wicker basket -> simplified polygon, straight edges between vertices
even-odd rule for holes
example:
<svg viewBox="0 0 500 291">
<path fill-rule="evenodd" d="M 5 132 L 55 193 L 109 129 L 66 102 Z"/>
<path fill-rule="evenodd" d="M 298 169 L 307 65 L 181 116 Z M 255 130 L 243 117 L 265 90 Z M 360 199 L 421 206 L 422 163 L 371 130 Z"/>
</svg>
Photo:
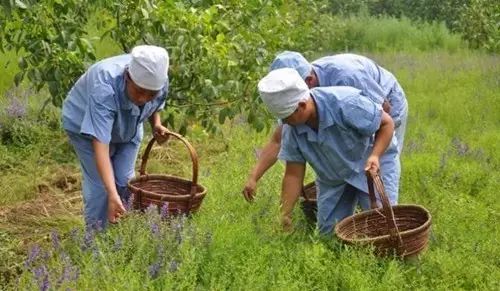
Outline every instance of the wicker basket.
<svg viewBox="0 0 500 291">
<path fill-rule="evenodd" d="M 146 167 L 151 149 L 156 140 L 153 138 L 146 147 L 142 160 L 139 176 L 130 180 L 128 184 L 128 188 L 133 196 L 134 208 L 142 210 L 153 204 L 160 206 L 165 205 L 168 201 L 168 212 L 171 214 L 187 214 L 195 212 L 199 209 L 204 198 L 207 192 L 206 188 L 197 183 L 198 175 L 198 160 L 196 152 L 189 142 L 180 135 L 169 131 L 168 135 L 172 136 L 182 141 L 189 151 L 192 163 L 192 180 L 187 180 L 176 176 L 157 174 L 146 174 Z"/>
<path fill-rule="evenodd" d="M 317 219 L 316 215 L 317 213 L 317 202 L 316 185 L 314 181 L 303 186 L 302 193 L 300 200 L 300 205 L 308 223 L 308 224 L 312 225 L 316 225 Z"/>
<path fill-rule="evenodd" d="M 372 209 L 347 217 L 338 223 L 335 227 L 335 233 L 343 242 L 351 244 L 370 244 L 374 245 L 376 253 L 380 255 L 390 255 L 394 254 L 401 257 L 407 257 L 417 255 L 427 247 L 431 224 L 431 215 L 426 209 L 418 205 L 403 205 L 391 206 L 385 192 L 382 182 L 378 173 L 367 173 L 368 186 L 371 204 Z M 383 207 L 378 209 L 377 207 L 373 184 L 380 196 Z"/>
</svg>

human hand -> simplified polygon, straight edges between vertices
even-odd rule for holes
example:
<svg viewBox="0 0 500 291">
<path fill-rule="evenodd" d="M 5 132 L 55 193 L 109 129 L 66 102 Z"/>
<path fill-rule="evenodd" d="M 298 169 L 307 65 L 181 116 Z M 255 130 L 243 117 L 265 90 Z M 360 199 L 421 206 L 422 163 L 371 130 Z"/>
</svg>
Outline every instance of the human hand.
<svg viewBox="0 0 500 291">
<path fill-rule="evenodd" d="M 162 125 L 157 125 L 153 127 L 153 135 L 157 142 L 160 144 L 164 143 L 164 142 L 168 141 L 169 137 L 170 137 L 168 129 Z"/>
<path fill-rule="evenodd" d="M 108 196 L 108 221 L 111 223 L 117 223 L 119 219 L 126 211 L 120 198 L 118 194 L 113 194 Z"/>
<path fill-rule="evenodd" d="M 253 201 L 255 197 L 255 193 L 257 181 L 256 180 L 252 178 L 248 178 L 248 179 L 242 192 L 243 195 L 245 199 L 249 202 L 253 202 Z"/>
<path fill-rule="evenodd" d="M 377 173 L 378 172 L 380 168 L 380 164 L 379 157 L 375 155 L 370 155 L 367 160 L 365 166 L 365 171 L 369 171 L 373 173 Z"/>
<path fill-rule="evenodd" d="M 387 113 L 390 114 L 392 106 L 391 108 L 391 106 L 388 100 L 384 100 L 383 104 L 382 105 L 383 110 Z"/>
</svg>

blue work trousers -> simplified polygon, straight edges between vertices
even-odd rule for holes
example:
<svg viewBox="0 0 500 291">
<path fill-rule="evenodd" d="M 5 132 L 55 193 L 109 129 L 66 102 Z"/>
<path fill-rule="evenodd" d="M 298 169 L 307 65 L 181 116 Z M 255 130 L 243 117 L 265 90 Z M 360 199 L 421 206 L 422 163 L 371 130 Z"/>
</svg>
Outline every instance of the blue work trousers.
<svg viewBox="0 0 500 291">
<path fill-rule="evenodd" d="M 356 206 L 359 203 L 361 207 L 365 210 L 370 208 L 369 198 L 367 193 L 347 183 L 334 186 L 322 183 L 316 180 L 317 193 L 319 193 L 317 204 L 318 208 L 317 215 L 317 220 L 319 232 L 324 235 L 328 235 L 332 233 L 335 225 L 344 218 L 353 214 Z"/>
<path fill-rule="evenodd" d="M 66 131 L 69 139 L 75 150 L 79 160 L 83 177 L 82 186 L 82 191 L 84 207 L 84 215 L 86 226 L 99 225 L 105 227 L 107 223 L 108 196 L 96 166 L 95 155 L 92 143 L 92 139 L 77 133 Z M 134 176 L 134 168 L 140 144 L 130 143 L 112 143 L 109 145 L 110 157 L 117 189 L 122 201 L 128 201 L 129 193 L 127 186 L 128 181 Z"/>
</svg>

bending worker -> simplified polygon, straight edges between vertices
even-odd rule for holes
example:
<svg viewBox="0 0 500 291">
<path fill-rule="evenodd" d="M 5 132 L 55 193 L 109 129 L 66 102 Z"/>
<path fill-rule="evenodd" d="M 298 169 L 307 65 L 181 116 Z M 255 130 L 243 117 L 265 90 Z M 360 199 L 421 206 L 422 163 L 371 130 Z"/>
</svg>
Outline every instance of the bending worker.
<svg viewBox="0 0 500 291">
<path fill-rule="evenodd" d="M 143 122 L 148 118 L 155 137 L 160 142 L 167 139 L 167 130 L 162 124 L 158 112 L 164 108 L 168 86 L 168 75 L 169 60 L 167 51 L 162 47 L 142 45 L 132 49 L 131 53 L 105 59 L 91 66 L 78 80 L 70 91 L 63 105 L 63 125 L 79 159 L 83 177 L 82 186 L 85 222 L 88 227 L 97 224 L 105 226 L 107 221 L 115 223 L 125 211 L 123 202 L 128 200 L 127 182 L 133 177 L 135 163 L 143 134 Z"/>
<path fill-rule="evenodd" d="M 272 114 L 283 122 L 281 149 L 278 157 L 287 163 L 282 185 L 281 204 L 281 220 L 286 231 L 292 228 L 291 212 L 301 192 L 307 162 L 311 165 L 317 177 L 316 183 L 318 188 L 318 228 L 322 234 L 329 234 L 338 221 L 352 214 L 358 201 L 364 209 L 369 209 L 369 201 L 365 170 L 378 171 L 380 167 L 382 172 L 391 171 L 380 165 L 380 157 L 384 154 L 398 155 L 394 135 L 394 123 L 391 117 L 383 111 L 381 106 L 362 94 L 360 90 L 348 86 L 321 87 L 310 89 L 296 70 L 288 68 L 283 68 L 272 71 L 258 83 L 258 89 L 262 100 Z"/>
<path fill-rule="evenodd" d="M 389 113 L 395 124 L 395 133 L 398 145 L 397 150 L 398 154 L 395 162 L 394 173 L 383 173 L 382 178 L 386 187 L 392 189 L 390 198 L 391 204 L 397 204 L 400 175 L 400 157 L 404 140 L 408 110 L 408 105 L 403 90 L 392 73 L 377 65 L 374 61 L 363 56 L 352 54 L 340 54 L 321 58 L 310 64 L 299 52 L 286 51 L 277 55 L 271 66 L 271 70 L 286 67 L 295 69 L 307 84 L 309 88 L 329 86 L 352 86 L 362 91 L 363 95 L 368 97 L 374 102 L 383 106 L 384 110 Z M 257 182 L 264 174 L 277 160 L 278 153 L 280 149 L 282 125 L 278 125 L 270 140 L 264 147 L 257 163 L 251 172 L 246 182 L 243 192 L 244 197 L 250 202 L 254 199 Z M 394 163 L 393 158 L 382 156 L 382 163 Z"/>
</svg>

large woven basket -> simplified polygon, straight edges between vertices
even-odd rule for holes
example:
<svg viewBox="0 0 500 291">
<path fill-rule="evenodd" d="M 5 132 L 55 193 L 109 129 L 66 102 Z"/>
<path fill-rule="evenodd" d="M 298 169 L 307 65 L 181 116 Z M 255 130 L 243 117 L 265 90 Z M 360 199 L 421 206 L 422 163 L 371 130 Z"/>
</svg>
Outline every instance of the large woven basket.
<svg viewBox="0 0 500 291">
<path fill-rule="evenodd" d="M 159 206 L 168 205 L 168 212 L 171 214 L 187 214 L 195 212 L 199 209 L 204 198 L 207 192 L 206 188 L 198 184 L 198 158 L 195 150 L 187 140 L 177 133 L 171 132 L 167 134 L 181 140 L 190 153 L 192 165 L 192 178 L 189 180 L 175 176 L 159 174 L 146 174 L 146 167 L 150 152 L 156 140 L 153 138 L 148 144 L 143 155 L 140 169 L 139 176 L 130 180 L 128 184 L 128 188 L 133 196 L 133 202 L 134 208 L 143 210 L 152 204 Z"/>
<path fill-rule="evenodd" d="M 311 225 L 315 225 L 317 221 L 317 194 L 316 185 L 314 181 L 303 186 L 303 187 L 300 199 L 300 205 L 303 212 L 307 221 Z"/>
<path fill-rule="evenodd" d="M 349 244 L 373 245 L 377 254 L 382 255 L 394 255 L 402 257 L 416 256 L 427 247 L 431 224 L 431 215 L 426 209 L 418 205 L 403 205 L 391 206 L 385 192 L 383 184 L 378 173 L 367 172 L 367 176 L 370 200 L 372 209 L 347 217 L 338 223 L 335 227 L 335 232 L 342 241 Z M 376 201 L 374 190 L 374 185 L 381 199 L 383 208 L 378 208 Z"/>
</svg>

